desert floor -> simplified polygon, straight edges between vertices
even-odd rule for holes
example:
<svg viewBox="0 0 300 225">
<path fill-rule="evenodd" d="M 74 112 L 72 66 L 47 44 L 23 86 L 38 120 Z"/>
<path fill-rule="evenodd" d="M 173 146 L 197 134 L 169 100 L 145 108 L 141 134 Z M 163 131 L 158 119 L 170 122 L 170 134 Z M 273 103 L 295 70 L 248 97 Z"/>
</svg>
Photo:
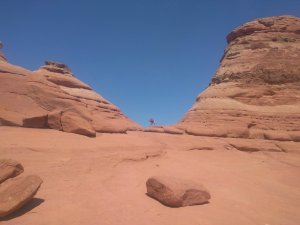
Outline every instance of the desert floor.
<svg viewBox="0 0 300 225">
<path fill-rule="evenodd" d="M 0 225 L 82 225 L 86 224 L 97 225 L 232 225 L 299 225 L 300 217 L 300 143 L 257 140 L 218 138 L 138 132 L 131 132 L 127 134 L 97 134 L 97 138 L 90 138 L 74 134 L 65 133 L 53 130 L 6 127 L 0 127 L 0 158 L 10 158 L 20 161 L 25 168 L 24 174 L 37 174 L 45 181 L 35 197 L 27 206 L 1 221 Z M 163 175 L 200 181 L 210 192 L 212 197 L 208 204 L 178 208 L 169 208 L 146 195 L 146 180 L 152 175 Z"/>
</svg>

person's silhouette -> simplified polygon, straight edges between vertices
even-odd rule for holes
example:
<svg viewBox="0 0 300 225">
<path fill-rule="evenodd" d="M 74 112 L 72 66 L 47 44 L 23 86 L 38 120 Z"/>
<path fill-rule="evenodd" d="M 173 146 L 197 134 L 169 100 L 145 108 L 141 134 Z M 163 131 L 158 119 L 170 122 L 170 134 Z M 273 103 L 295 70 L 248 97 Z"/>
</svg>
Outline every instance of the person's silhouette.
<svg viewBox="0 0 300 225">
<path fill-rule="evenodd" d="M 150 125 L 151 126 L 155 126 L 156 124 L 154 119 L 152 118 L 149 119 Z"/>
</svg>

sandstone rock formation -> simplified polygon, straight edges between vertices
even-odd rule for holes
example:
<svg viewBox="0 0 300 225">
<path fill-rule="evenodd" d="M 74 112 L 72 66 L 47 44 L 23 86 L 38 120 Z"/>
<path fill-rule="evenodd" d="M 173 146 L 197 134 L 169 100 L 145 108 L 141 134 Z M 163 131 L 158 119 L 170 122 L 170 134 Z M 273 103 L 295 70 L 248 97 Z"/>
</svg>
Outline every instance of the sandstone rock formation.
<svg viewBox="0 0 300 225">
<path fill-rule="evenodd" d="M 6 216 L 15 211 L 21 207 L 33 198 L 42 183 L 42 179 L 35 175 L 31 175 L 29 176 L 24 177 L 18 178 L 20 177 L 13 178 L 6 181 L 0 185 L 0 217 L 2 217 Z"/>
<path fill-rule="evenodd" d="M 10 178 L 12 178 L 22 173 L 24 170 L 23 166 L 18 162 L 14 160 L 8 159 L 0 159 L 0 184 L 6 180 Z"/>
<path fill-rule="evenodd" d="M 0 217 L 6 216 L 15 211 L 21 207 L 26 203 L 31 200 L 38 190 L 42 182 L 41 178 L 35 175 L 23 176 L 17 176 L 24 172 L 23 166 L 18 162 L 14 160 L 8 159 L 0 159 Z"/>
<path fill-rule="evenodd" d="M 221 64 L 208 88 L 198 96 L 194 105 L 179 123 L 178 127 L 193 135 L 263 139 L 290 141 L 300 141 L 300 19 L 292 16 L 281 16 L 258 19 L 247 23 L 232 31 L 227 37 L 228 45 L 221 60 Z"/>
<path fill-rule="evenodd" d="M 8 63 L 3 55 L 0 59 L 0 125 L 9 126 L 20 126 L 38 128 L 49 128 L 91 136 L 95 136 L 95 132 L 124 133 L 129 130 L 137 130 L 141 129 L 139 125 L 129 119 L 115 106 L 94 91 L 87 85 L 74 77 L 70 70 L 66 65 L 59 63 L 47 61 L 44 65 L 35 72 L 30 71 L 25 69 Z"/>
<path fill-rule="evenodd" d="M 172 207 L 178 207 L 196 205 L 202 204 L 207 202 L 211 197 L 209 192 L 202 186 L 194 183 L 190 181 L 169 177 L 151 177 L 146 181 L 147 193 L 148 195 L 156 199 L 165 205 Z"/>
</svg>

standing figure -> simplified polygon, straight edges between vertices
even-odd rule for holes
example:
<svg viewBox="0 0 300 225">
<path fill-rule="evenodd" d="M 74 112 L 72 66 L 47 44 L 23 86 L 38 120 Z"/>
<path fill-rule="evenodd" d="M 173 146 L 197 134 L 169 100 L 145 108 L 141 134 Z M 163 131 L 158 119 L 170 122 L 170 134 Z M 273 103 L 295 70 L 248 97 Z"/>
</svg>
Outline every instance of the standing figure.
<svg viewBox="0 0 300 225">
<path fill-rule="evenodd" d="M 149 119 L 150 125 L 151 126 L 155 126 L 156 124 L 155 120 L 152 118 Z"/>
</svg>

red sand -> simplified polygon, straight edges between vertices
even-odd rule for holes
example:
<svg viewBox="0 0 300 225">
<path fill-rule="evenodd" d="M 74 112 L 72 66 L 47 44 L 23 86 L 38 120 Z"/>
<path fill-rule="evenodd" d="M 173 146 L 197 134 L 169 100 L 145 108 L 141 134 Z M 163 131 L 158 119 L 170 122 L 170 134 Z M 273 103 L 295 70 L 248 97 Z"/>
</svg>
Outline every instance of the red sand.
<svg viewBox="0 0 300 225">
<path fill-rule="evenodd" d="M 25 174 L 37 174 L 45 181 L 34 200 L 21 211 L 14 214 L 6 220 L 0 222 L 4 225 L 24 225 L 28 224 L 45 225 L 53 224 L 58 225 L 72 224 L 131 225 L 192 225 L 196 224 L 207 225 L 258 225 L 298 225 L 300 220 L 299 210 L 300 206 L 300 143 L 292 142 L 282 142 L 255 140 L 254 145 L 261 146 L 264 151 L 252 152 L 243 152 L 233 148 L 230 144 L 238 141 L 245 142 L 250 140 L 216 138 L 136 132 L 132 132 L 128 134 L 97 134 L 97 138 L 89 138 L 84 136 L 45 129 L 16 128 L 12 127 L 0 127 L 0 152 L 1 158 L 12 158 L 21 162 L 25 168 Z M 208 188 L 212 196 L 209 204 L 179 208 L 169 208 L 146 196 L 145 180 L 154 175 L 164 175 L 200 181 L 204 185 Z M 267 145 L 276 144 L 288 152 L 269 152 Z"/>
</svg>

